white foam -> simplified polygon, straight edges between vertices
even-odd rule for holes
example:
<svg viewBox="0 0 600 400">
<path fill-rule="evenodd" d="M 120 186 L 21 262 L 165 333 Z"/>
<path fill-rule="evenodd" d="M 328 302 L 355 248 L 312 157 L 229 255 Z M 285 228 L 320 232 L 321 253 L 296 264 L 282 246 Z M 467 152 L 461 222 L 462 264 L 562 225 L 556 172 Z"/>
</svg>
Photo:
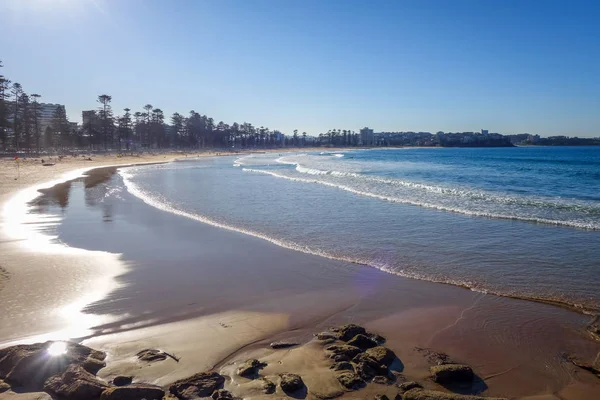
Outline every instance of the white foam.
<svg viewBox="0 0 600 400">
<path fill-rule="evenodd" d="M 474 216 L 500 219 L 515 220 L 561 226 L 571 227 L 589 230 L 600 230 L 600 226 L 592 222 L 584 222 L 568 220 L 555 220 L 544 218 L 522 216 L 496 213 L 487 211 L 471 210 L 445 205 L 432 203 L 425 201 L 418 201 L 407 198 L 403 198 L 370 192 L 365 190 L 361 190 L 351 186 L 343 184 L 330 182 L 318 179 L 312 179 L 288 176 L 274 171 L 256 169 L 244 168 L 243 171 L 267 174 L 275 177 L 299 182 L 310 183 L 314 183 L 339 189 L 362 196 L 374 198 L 395 203 L 406 204 L 467 215 Z M 311 172 L 312 175 L 331 175 L 332 171 L 324 171 L 305 169 Z M 415 187 L 421 187 L 427 185 L 414 184 Z M 379 178 L 372 178 L 376 180 L 382 180 Z M 412 185 L 408 182 L 408 186 Z"/>
</svg>

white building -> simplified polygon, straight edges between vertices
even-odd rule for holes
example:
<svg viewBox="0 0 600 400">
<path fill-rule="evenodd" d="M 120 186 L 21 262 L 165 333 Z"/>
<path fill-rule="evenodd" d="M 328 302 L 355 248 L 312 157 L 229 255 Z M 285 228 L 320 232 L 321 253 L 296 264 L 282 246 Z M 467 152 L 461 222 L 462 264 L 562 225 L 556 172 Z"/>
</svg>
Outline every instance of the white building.
<svg viewBox="0 0 600 400">
<path fill-rule="evenodd" d="M 373 129 L 370 129 L 367 127 L 360 129 L 360 141 L 359 145 L 364 146 L 373 146 L 374 144 L 374 133 Z"/>
</svg>

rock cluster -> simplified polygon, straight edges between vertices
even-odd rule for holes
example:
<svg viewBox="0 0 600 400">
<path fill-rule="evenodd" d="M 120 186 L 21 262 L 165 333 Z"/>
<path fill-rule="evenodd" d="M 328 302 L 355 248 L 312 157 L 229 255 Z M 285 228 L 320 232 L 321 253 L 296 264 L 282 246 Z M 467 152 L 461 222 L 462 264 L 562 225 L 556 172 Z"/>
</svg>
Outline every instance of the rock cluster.
<svg viewBox="0 0 600 400">
<path fill-rule="evenodd" d="M 164 398 L 186 400 L 209 398 L 216 400 L 235 400 L 234 395 L 223 387 L 227 378 L 214 371 L 202 372 L 173 383 L 166 388 L 142 383 L 133 383 L 133 376 L 115 376 L 110 383 L 95 376 L 104 365 L 106 354 L 76 343 L 66 342 L 47 342 L 30 345 L 17 345 L 0 350 L 0 393 L 13 387 L 18 390 L 46 391 L 54 398 L 65 400 L 160 400 Z M 317 334 L 316 338 L 323 344 L 326 354 L 331 361 L 330 368 L 341 388 L 327 394 L 327 398 L 342 396 L 344 392 L 359 390 L 368 384 L 392 385 L 396 382 L 397 392 L 393 400 L 496 400 L 475 396 L 468 396 L 425 389 L 418 382 L 408 381 L 398 372 L 397 366 L 401 364 L 392 350 L 384 346 L 385 339 L 377 334 L 367 332 L 365 328 L 354 324 L 348 324 Z M 473 381 L 476 376 L 470 366 L 455 363 L 445 354 L 425 349 L 418 349 L 430 363 L 431 381 L 449 387 L 454 384 Z M 237 374 L 248 379 L 255 379 L 259 389 L 266 394 L 276 393 L 277 384 L 258 373 L 267 365 L 256 359 L 250 359 L 237 367 Z M 308 390 L 301 376 L 293 373 L 284 373 L 279 375 L 278 385 L 283 393 L 296 398 L 305 398 Z M 138 360 L 145 362 L 155 362 L 175 357 L 157 349 L 146 349 L 137 353 Z M 299 345 L 294 342 L 273 342 L 271 348 L 283 348 Z M 597 373 L 596 365 L 587 365 L 572 359 L 573 364 Z M 386 395 L 380 394 L 374 398 L 381 400 L 390 400 Z"/>
<path fill-rule="evenodd" d="M 324 332 L 317 334 L 317 339 L 330 344 L 325 347 L 325 351 L 329 354 L 329 358 L 334 362 L 330 368 L 336 372 L 336 378 L 345 390 L 357 390 L 366 385 L 366 383 L 375 379 L 379 383 L 386 383 L 393 379 L 389 369 L 396 357 L 393 351 L 381 345 L 385 340 L 382 336 L 367 332 L 365 328 L 354 324 L 349 324 L 330 329 L 333 332 Z"/>
</svg>

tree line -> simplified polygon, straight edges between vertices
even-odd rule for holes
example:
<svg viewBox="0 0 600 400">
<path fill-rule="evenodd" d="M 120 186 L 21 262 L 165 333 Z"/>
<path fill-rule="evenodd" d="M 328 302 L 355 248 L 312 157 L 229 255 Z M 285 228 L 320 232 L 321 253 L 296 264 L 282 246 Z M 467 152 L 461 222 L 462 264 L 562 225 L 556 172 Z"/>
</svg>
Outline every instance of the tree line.
<svg viewBox="0 0 600 400">
<path fill-rule="evenodd" d="M 141 110 L 133 112 L 129 107 L 116 114 L 112 107 L 112 97 L 107 94 L 101 94 L 96 98 L 97 109 L 83 112 L 83 125 L 79 126 L 69 123 L 64 106 L 57 105 L 52 111 L 52 116 L 41 115 L 40 95 L 35 93 L 27 94 L 20 83 L 11 81 L 0 74 L 0 140 L 3 150 L 26 151 L 35 151 L 83 148 L 125 151 L 147 149 L 174 148 L 231 148 L 303 146 L 333 145 L 338 146 L 357 146 L 359 142 L 359 135 L 349 130 L 333 129 L 316 137 L 309 137 L 306 132 L 293 131 L 293 135 L 288 136 L 264 126 L 256 127 L 249 122 L 228 124 L 222 121 L 215 123 L 214 119 L 193 110 L 183 114 L 176 112 L 171 115 L 167 123 L 165 114 L 161 109 L 149 104 L 144 105 Z"/>
</svg>

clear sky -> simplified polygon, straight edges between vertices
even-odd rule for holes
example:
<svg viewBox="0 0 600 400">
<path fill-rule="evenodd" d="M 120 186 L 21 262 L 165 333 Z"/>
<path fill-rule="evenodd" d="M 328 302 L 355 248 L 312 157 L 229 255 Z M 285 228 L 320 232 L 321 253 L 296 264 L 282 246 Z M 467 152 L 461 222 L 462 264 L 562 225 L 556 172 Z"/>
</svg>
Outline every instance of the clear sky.
<svg viewBox="0 0 600 400">
<path fill-rule="evenodd" d="M 503 133 L 567 134 L 573 136 L 600 136 L 600 1 L 508 0 L 319 1 L 305 0 L 212 0 L 0 0 L 0 57 L 5 65 L 3 75 L 22 84 L 26 92 L 42 94 L 42 101 L 65 104 L 70 120 L 81 122 L 81 110 L 95 108 L 98 94 L 111 94 L 115 111 L 128 107 L 137 112 L 148 102 L 169 115 L 176 111 L 187 114 L 191 109 L 227 123 L 246 121 L 288 133 L 295 128 L 315 135 L 333 128 L 357 130 L 366 125 L 378 131 L 416 130 L 427 131 L 469 131 L 483 129 Z"/>
</svg>

